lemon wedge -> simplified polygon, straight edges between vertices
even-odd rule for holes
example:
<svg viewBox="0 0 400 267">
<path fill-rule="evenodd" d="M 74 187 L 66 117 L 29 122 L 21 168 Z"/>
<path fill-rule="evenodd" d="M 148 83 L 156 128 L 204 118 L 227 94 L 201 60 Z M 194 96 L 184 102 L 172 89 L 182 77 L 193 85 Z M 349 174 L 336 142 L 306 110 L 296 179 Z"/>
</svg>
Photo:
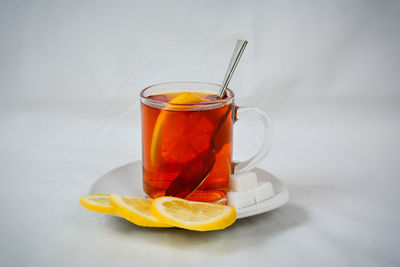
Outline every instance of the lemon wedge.
<svg viewBox="0 0 400 267">
<path fill-rule="evenodd" d="M 132 197 L 122 197 L 115 194 L 110 194 L 110 205 L 114 208 L 114 212 L 129 221 L 135 224 L 140 226 L 151 227 L 171 227 L 171 225 L 165 223 L 160 221 L 151 214 L 150 208 L 153 200 L 144 198 Z"/>
<path fill-rule="evenodd" d="M 88 195 L 81 197 L 80 198 L 80 204 L 87 209 L 93 211 L 101 213 L 112 214 L 114 214 L 113 209 L 113 208 L 110 203 L 110 200 L 109 195 L 99 194 L 91 194 L 93 195 Z"/>
<path fill-rule="evenodd" d="M 208 231 L 224 229 L 234 223 L 236 219 L 236 212 L 234 207 L 225 205 L 201 202 L 189 201 L 180 198 L 172 197 L 163 197 L 153 200 L 151 207 L 151 213 L 159 220 L 174 226 L 186 229 L 200 231 Z"/>
<path fill-rule="evenodd" d="M 161 137 L 165 127 L 168 123 L 168 115 L 170 111 L 165 110 L 161 110 L 154 126 L 153 131 L 151 143 L 150 153 L 150 158 L 152 166 L 156 166 L 157 162 L 157 155 L 159 155 L 161 148 Z M 168 109 L 177 110 L 181 110 L 186 107 L 175 106 L 173 105 L 180 104 L 195 104 L 205 101 L 195 94 L 188 92 L 184 92 L 172 99 L 167 107 Z"/>
</svg>

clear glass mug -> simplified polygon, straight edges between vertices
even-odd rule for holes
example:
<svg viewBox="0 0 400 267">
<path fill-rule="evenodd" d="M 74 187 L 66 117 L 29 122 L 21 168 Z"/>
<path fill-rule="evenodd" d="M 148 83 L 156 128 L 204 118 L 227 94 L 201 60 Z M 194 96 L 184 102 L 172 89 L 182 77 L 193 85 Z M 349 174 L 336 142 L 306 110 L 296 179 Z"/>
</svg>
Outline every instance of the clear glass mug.
<svg viewBox="0 0 400 267">
<path fill-rule="evenodd" d="M 238 173 L 252 169 L 261 160 L 267 155 L 272 143 L 272 127 L 271 120 L 265 112 L 258 108 L 236 107 L 234 100 L 234 92 L 227 88 L 227 97 L 218 100 L 217 96 L 220 85 L 201 82 L 172 82 L 149 86 L 141 92 L 142 146 L 143 188 L 148 197 L 155 198 L 165 195 L 181 197 L 190 200 L 210 202 L 223 202 L 229 189 L 229 176 L 233 173 Z M 244 115 L 254 116 L 259 118 L 263 125 L 264 129 L 263 143 L 256 154 L 246 161 L 234 164 L 232 158 L 233 124 Z"/>
</svg>

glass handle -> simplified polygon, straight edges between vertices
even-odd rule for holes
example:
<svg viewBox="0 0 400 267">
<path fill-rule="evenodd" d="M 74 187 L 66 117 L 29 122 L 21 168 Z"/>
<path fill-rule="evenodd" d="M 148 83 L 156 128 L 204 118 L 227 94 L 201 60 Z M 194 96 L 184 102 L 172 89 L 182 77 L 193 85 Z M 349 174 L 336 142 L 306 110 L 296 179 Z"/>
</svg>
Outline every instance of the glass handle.
<svg viewBox="0 0 400 267">
<path fill-rule="evenodd" d="M 236 107 L 235 122 L 243 116 L 251 116 L 259 118 L 262 123 L 264 127 L 264 131 L 263 140 L 260 148 L 254 156 L 247 160 L 239 163 L 235 165 L 234 173 L 238 173 L 250 170 L 256 166 L 262 159 L 264 159 L 270 150 L 272 144 L 273 132 L 272 121 L 268 114 L 262 110 L 258 108 L 250 107 Z"/>
</svg>

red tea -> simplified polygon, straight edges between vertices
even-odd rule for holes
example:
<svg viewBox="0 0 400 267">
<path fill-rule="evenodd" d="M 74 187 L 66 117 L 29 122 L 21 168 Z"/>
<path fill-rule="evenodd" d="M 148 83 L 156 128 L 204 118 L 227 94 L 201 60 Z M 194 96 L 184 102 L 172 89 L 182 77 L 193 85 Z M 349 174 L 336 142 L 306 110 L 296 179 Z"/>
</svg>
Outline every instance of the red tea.
<svg viewBox="0 0 400 267">
<path fill-rule="evenodd" d="M 149 101 L 141 104 L 142 120 L 143 184 L 145 193 L 153 199 L 165 195 L 175 196 L 197 201 L 215 202 L 224 199 L 229 188 L 229 179 L 232 169 L 232 151 L 233 103 L 226 103 L 218 100 L 215 94 L 196 92 L 189 93 L 200 100 L 187 105 L 174 102 L 184 92 L 175 92 L 148 96 Z M 164 103 L 162 107 L 152 104 L 152 99 L 159 103 Z"/>
</svg>

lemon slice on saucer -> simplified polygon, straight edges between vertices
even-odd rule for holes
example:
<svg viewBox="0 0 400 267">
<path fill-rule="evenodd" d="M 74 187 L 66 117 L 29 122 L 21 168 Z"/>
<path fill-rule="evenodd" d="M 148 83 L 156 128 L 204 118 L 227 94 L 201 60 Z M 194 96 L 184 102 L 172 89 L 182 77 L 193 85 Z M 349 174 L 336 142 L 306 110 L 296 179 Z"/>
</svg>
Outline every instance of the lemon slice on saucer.
<svg viewBox="0 0 400 267">
<path fill-rule="evenodd" d="M 172 197 L 163 197 L 153 200 L 151 207 L 151 211 L 154 216 L 161 221 L 162 221 L 171 225 L 186 229 L 200 231 L 208 231 L 224 229 L 234 223 L 236 219 L 236 212 L 234 207 L 225 205 L 202 202 L 188 201 L 180 198 Z"/>
<path fill-rule="evenodd" d="M 87 195 L 80 198 L 80 204 L 87 209 L 93 211 L 101 213 L 112 214 L 114 214 L 113 208 L 110 203 L 110 200 L 109 195 L 99 194 L 94 194 L 90 195 Z"/>
<path fill-rule="evenodd" d="M 135 224 L 140 226 L 151 227 L 171 227 L 171 225 L 160 221 L 151 214 L 150 208 L 153 201 L 152 199 L 133 197 L 122 197 L 115 194 L 110 194 L 110 203 L 114 210 L 115 214 L 119 215 L 129 221 Z"/>
</svg>

